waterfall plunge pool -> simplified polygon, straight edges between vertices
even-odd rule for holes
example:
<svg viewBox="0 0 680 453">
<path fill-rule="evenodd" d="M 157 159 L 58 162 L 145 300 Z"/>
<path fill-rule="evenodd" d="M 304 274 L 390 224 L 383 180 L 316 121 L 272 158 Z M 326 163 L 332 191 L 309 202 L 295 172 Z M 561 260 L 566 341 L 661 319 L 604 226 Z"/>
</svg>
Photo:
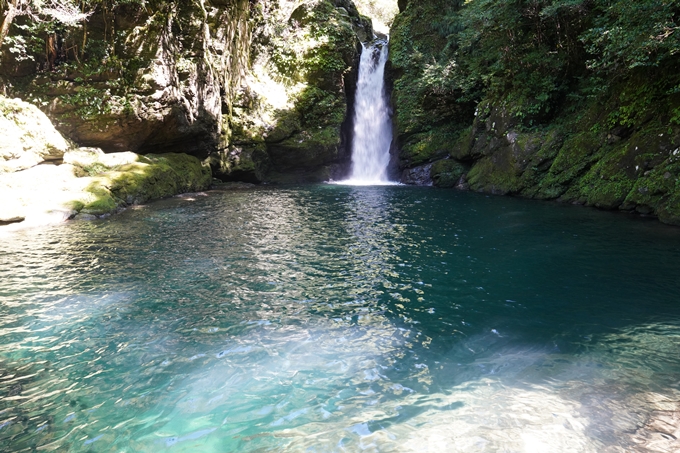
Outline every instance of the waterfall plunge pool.
<svg viewBox="0 0 680 453">
<path fill-rule="evenodd" d="M 3 237 L 0 243 L 0 450 L 79 452 L 488 452 L 590 452 L 677 451 L 676 429 L 680 397 L 680 230 L 653 222 L 576 207 L 460 192 L 398 186 L 367 187 L 323 186 L 214 192 L 204 197 L 166 200 L 101 221 L 80 222 Z"/>
</svg>

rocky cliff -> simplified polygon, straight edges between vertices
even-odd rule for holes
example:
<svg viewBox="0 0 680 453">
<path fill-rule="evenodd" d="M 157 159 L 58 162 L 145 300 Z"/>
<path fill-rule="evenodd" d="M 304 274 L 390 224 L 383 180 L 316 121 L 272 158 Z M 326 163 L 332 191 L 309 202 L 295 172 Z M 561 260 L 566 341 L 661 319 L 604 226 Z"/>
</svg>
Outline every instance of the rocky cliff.
<svg viewBox="0 0 680 453">
<path fill-rule="evenodd" d="M 182 152 L 207 160 L 218 178 L 254 181 L 328 178 L 331 166 L 348 159 L 346 113 L 350 106 L 361 40 L 370 40 L 373 34 L 369 20 L 361 16 L 349 0 L 262 1 L 228 0 L 122 2 L 111 0 L 93 3 L 88 20 L 74 25 L 55 22 L 39 25 L 17 20 L 3 48 L 0 75 L 6 93 L 32 102 L 46 112 L 63 135 L 83 146 L 97 147 L 107 152 L 133 151 L 137 153 Z"/>
</svg>

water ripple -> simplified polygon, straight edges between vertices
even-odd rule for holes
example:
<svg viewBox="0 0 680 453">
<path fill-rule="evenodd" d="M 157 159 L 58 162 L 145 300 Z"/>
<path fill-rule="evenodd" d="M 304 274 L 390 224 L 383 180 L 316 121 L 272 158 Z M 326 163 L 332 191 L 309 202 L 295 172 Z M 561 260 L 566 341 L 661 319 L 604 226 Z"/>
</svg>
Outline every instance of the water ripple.
<svg viewBox="0 0 680 453">
<path fill-rule="evenodd" d="M 673 402 L 680 400 L 680 308 L 677 303 L 680 239 L 679 230 L 584 209 L 408 187 L 327 186 L 210 193 L 206 198 L 167 200 L 102 221 L 73 223 L 4 237 L 0 247 L 0 445 L 14 451 L 50 450 L 63 451 L 174 451 L 580 451 L 673 451 L 662 429 L 663 414 L 680 412 Z"/>
</svg>

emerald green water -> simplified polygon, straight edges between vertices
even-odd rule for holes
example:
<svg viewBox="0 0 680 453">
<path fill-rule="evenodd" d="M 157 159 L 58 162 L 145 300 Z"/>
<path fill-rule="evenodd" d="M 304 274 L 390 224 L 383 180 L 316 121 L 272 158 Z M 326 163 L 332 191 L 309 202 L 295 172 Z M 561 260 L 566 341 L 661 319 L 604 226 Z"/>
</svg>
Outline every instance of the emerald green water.
<svg viewBox="0 0 680 453">
<path fill-rule="evenodd" d="M 74 223 L 0 238 L 0 451 L 194 452 L 551 452 L 676 451 L 677 440 L 650 429 L 659 414 L 673 414 L 680 396 L 680 229 L 641 219 L 576 207 L 458 192 L 394 186 L 362 187 L 322 186 L 219 192 L 160 202 L 100 221 Z"/>
</svg>

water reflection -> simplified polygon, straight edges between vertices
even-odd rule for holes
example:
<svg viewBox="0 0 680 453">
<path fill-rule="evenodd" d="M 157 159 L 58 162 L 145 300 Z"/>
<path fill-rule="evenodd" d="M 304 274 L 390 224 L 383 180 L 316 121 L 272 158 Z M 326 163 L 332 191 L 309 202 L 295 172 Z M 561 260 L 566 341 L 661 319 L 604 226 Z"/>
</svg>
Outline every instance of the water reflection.
<svg viewBox="0 0 680 453">
<path fill-rule="evenodd" d="M 588 211 L 400 187 L 325 187 L 218 193 L 194 201 L 170 200 L 105 221 L 23 233 L 0 245 L 0 444 L 18 452 L 35 448 L 62 451 L 466 451 L 673 451 L 679 396 L 680 315 L 676 297 L 680 239 L 664 227 L 611 222 Z"/>
</svg>

